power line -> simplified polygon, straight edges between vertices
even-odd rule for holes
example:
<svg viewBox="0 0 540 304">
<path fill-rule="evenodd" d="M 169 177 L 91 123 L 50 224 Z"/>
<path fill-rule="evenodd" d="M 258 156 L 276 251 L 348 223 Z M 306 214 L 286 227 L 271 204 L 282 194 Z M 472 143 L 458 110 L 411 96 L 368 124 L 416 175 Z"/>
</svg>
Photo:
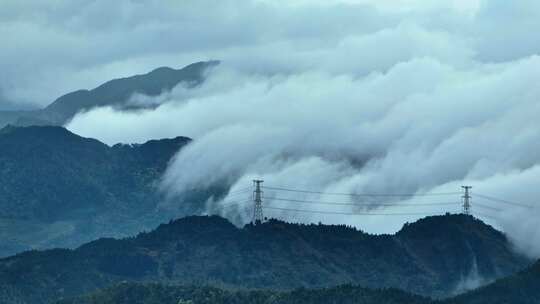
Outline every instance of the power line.
<svg viewBox="0 0 540 304">
<path fill-rule="evenodd" d="M 362 205 L 358 204 L 346 203 L 326 202 L 310 201 L 291 199 L 279 198 L 273 197 L 271 198 L 267 198 L 267 200 L 274 201 L 278 201 L 295 202 L 311 204 L 323 205 L 350 206 L 364 206 L 370 204 L 364 204 Z M 420 206 L 453 205 L 458 205 L 458 202 L 451 203 L 421 203 L 413 205 L 385 204 L 379 204 L 385 206 L 403 206 L 407 207 Z M 250 203 L 252 200 L 246 200 L 242 201 L 230 201 L 220 202 L 218 207 L 226 208 L 233 207 L 238 207 L 243 204 Z M 479 203 L 475 203 L 475 205 L 481 208 L 488 209 L 499 212 L 503 210 L 501 209 L 489 206 Z M 266 206 L 262 208 L 282 210 L 299 211 L 299 209 L 284 208 L 280 207 Z M 344 213 L 347 215 L 387 215 L 380 213 Z M 427 213 L 396 213 L 399 215 L 427 215 Z M 487 217 L 490 216 L 477 212 L 474 213 Z M 317 213 L 324 212 L 332 212 L 330 211 L 313 211 Z M 310 210 L 302 210 L 305 212 L 313 212 Z M 331 213 L 334 214 L 341 214 L 344 212 L 339 212 L 337 213 Z"/>
<path fill-rule="evenodd" d="M 270 197 L 265 200 L 275 201 L 279 201 L 294 202 L 310 204 L 326 205 L 347 206 L 401 206 L 405 207 L 422 206 L 456 205 L 461 204 L 458 202 L 452 202 L 430 203 L 411 203 L 407 204 L 391 203 L 379 203 L 375 202 L 371 203 L 354 203 L 338 202 L 318 201 L 304 200 L 284 198 L 274 197 Z"/>
<path fill-rule="evenodd" d="M 227 193 L 227 196 L 231 196 L 235 195 L 240 194 L 251 192 L 251 189 L 247 188 L 242 188 L 244 189 L 239 189 L 239 190 Z"/>
<path fill-rule="evenodd" d="M 222 210 L 231 210 L 229 209 L 234 207 L 237 208 L 241 210 L 247 210 L 247 206 L 245 205 L 226 205 L 222 206 L 218 206 L 220 207 L 215 209 Z"/>
<path fill-rule="evenodd" d="M 222 198 L 224 199 L 233 200 L 244 199 L 248 199 L 252 197 L 251 193 L 249 192 L 245 192 L 247 193 L 241 193 L 234 195 L 228 195 L 225 197 Z"/>
<path fill-rule="evenodd" d="M 219 202 L 219 206 L 239 205 L 244 204 L 252 201 L 250 200 L 252 199 L 247 199 L 249 200 L 239 201 L 225 201 Z"/>
<path fill-rule="evenodd" d="M 476 207 L 482 207 L 480 208 L 488 209 L 499 212 L 503 210 L 502 209 L 493 207 L 480 203 L 475 202 L 473 205 Z"/>
<path fill-rule="evenodd" d="M 480 216 L 483 217 L 488 218 L 494 220 L 498 220 L 498 219 L 492 216 L 484 214 L 484 213 L 475 212 L 475 214 Z"/>
<path fill-rule="evenodd" d="M 287 211 L 299 212 L 310 213 L 322 214 L 343 215 L 348 215 L 371 216 L 414 216 L 431 215 L 435 215 L 432 213 L 362 213 L 340 212 L 329 211 L 311 210 L 299 209 L 285 208 L 275 207 L 263 206 L 264 209 L 278 210 Z"/>
<path fill-rule="evenodd" d="M 424 216 L 441 214 L 438 212 L 371 212 L 367 211 L 363 212 L 357 212 L 314 210 L 269 206 L 263 204 L 263 189 L 296 193 L 340 196 L 353 197 L 403 197 L 412 198 L 457 195 L 462 192 L 431 193 L 403 193 L 399 194 L 393 193 L 350 193 L 332 192 L 314 191 L 282 187 L 262 186 L 263 180 L 254 180 L 255 189 L 253 198 L 249 200 L 232 200 L 220 202 L 218 208 L 239 207 L 244 204 L 252 202 L 254 205 L 254 210 L 253 219 L 255 223 L 259 223 L 263 221 L 263 209 L 303 213 L 357 216 Z M 379 199 L 378 201 L 366 200 L 355 202 L 354 200 L 346 201 L 297 199 L 286 197 L 275 196 L 264 199 L 268 202 L 290 202 L 302 204 L 324 205 L 331 206 L 376 206 L 412 207 L 419 206 L 452 206 L 459 205 L 459 202 L 428 202 L 416 201 L 405 203 L 401 203 L 397 199 L 393 200 Z M 533 208 L 532 205 L 524 204 L 497 198 L 482 194 L 474 193 L 474 196 L 483 199 L 498 203 L 527 208 Z M 463 205 L 464 214 L 470 214 L 471 200 L 472 196 L 470 190 L 473 187 L 467 186 L 462 186 L 465 190 Z M 496 212 L 500 212 L 504 210 L 487 204 L 474 202 L 474 206 L 479 208 Z M 227 194 L 227 197 L 239 195 L 250 192 L 250 188 L 243 188 Z M 495 220 L 497 220 L 494 216 L 480 212 L 474 212 L 475 215 Z"/>
<path fill-rule="evenodd" d="M 511 205 L 521 207 L 528 208 L 532 209 L 534 207 L 531 205 L 521 203 L 513 202 L 497 198 L 481 194 L 477 193 L 474 193 L 475 196 L 478 197 L 482 198 L 495 202 Z"/>
<path fill-rule="evenodd" d="M 311 191 L 309 190 L 293 189 L 281 187 L 274 187 L 264 186 L 265 189 L 282 191 L 293 192 L 305 193 L 325 195 L 352 196 L 350 197 L 408 197 L 431 196 L 435 196 L 456 195 L 461 193 L 459 192 L 437 193 L 417 193 L 413 194 L 409 193 L 398 194 L 374 193 L 349 193 L 329 192 Z"/>
</svg>

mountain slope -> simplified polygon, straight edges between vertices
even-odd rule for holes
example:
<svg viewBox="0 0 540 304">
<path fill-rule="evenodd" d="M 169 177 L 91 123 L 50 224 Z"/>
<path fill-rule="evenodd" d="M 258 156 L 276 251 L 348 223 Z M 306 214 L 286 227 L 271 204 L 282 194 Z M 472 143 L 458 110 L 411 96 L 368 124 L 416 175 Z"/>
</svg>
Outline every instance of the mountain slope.
<svg viewBox="0 0 540 304">
<path fill-rule="evenodd" d="M 60 127 L 15 127 L 9 126 L 0 130 L 0 226 L 0 236 L 5 240 L 0 247 L 0 256 L 18 251 L 29 246 L 43 247 L 56 246 L 74 246 L 104 235 L 123 235 L 135 233 L 142 230 L 124 225 L 142 226 L 139 219 L 153 212 L 161 198 L 157 184 L 166 167 L 168 162 L 177 151 L 191 141 L 187 138 L 181 137 L 148 142 L 141 145 L 117 145 L 110 147 L 96 140 L 80 137 Z M 155 227 L 161 220 L 152 222 L 151 227 Z"/>
<path fill-rule="evenodd" d="M 162 141 L 158 144 L 154 141 L 141 145 L 118 145 L 110 147 L 96 140 L 80 137 L 60 127 L 6 127 L 0 131 L 0 184 L 0 196 L 3 201 L 0 207 L 0 215 L 5 218 L 31 218 L 46 221 L 75 218 L 89 215 L 79 213 L 91 206 L 90 216 L 100 208 L 132 210 L 130 204 L 136 205 L 148 200 L 137 196 L 153 193 L 153 182 L 159 178 L 170 158 L 190 140 L 182 137 Z"/>
<path fill-rule="evenodd" d="M 455 261 L 465 243 L 469 244 L 473 254 L 483 254 L 484 266 L 478 268 L 479 275 L 487 276 L 494 274 L 498 277 L 518 271 L 528 264 L 528 260 L 512 252 L 502 234 L 470 216 L 458 215 L 428 217 L 417 224 L 435 223 L 438 232 L 427 235 L 414 233 L 417 223 L 410 224 L 401 232 L 395 235 L 371 235 L 343 226 L 309 225 L 290 224 L 273 220 L 258 226 L 248 225 L 240 229 L 220 217 L 189 217 L 160 226 L 154 231 L 123 240 L 103 239 L 89 243 L 75 250 L 57 250 L 26 253 L 0 260 L 0 289 L 12 295 L 9 303 L 16 303 L 13 299 L 41 303 L 46 300 L 75 296 L 122 281 L 148 281 L 181 284 L 207 284 L 234 287 L 287 289 L 298 287 L 324 287 L 350 283 L 372 288 L 394 287 L 425 295 L 446 296 L 453 294 L 460 283 L 456 272 L 465 276 L 471 272 L 472 262 Z M 413 249 L 418 236 L 432 245 Z M 457 234 L 455 226 L 465 224 L 468 228 Z M 448 268 L 456 271 L 447 273 Z M 433 267 L 442 264 L 446 267 Z"/>
<path fill-rule="evenodd" d="M 427 299 L 409 294 L 395 289 L 381 290 L 372 290 L 348 285 L 325 289 L 301 289 L 288 292 L 264 291 L 231 291 L 208 287 L 189 287 L 152 284 L 143 285 L 139 284 L 121 284 L 90 295 L 58 302 L 58 304 L 155 304 L 163 304 L 193 303 L 200 304 L 284 304 L 326 304 L 330 303 L 351 304 L 412 304 L 431 303 Z"/>
<path fill-rule="evenodd" d="M 491 284 L 486 286 L 462 295 L 448 301 L 444 304 L 501 304 L 505 303 L 520 304 L 535 304 L 540 303 L 540 260 L 533 265 L 519 273 L 497 281 Z"/>
<path fill-rule="evenodd" d="M 492 278 L 501 276 L 499 265 L 504 265 L 508 259 L 512 259 L 513 253 L 508 250 L 508 243 L 505 236 L 491 227 L 483 224 L 480 220 L 465 216 L 449 216 L 444 218 L 430 217 L 425 218 L 411 225 L 405 225 L 397 235 L 408 252 L 422 262 L 422 266 L 430 272 L 445 275 L 439 280 L 448 280 L 460 283 L 453 292 L 459 293 L 486 283 Z M 489 252 L 493 250 L 502 254 L 493 255 Z M 448 255 L 447 252 L 454 252 L 456 255 Z M 441 238 L 442 233 L 446 236 Z"/>
<path fill-rule="evenodd" d="M 0 111 L 0 127 L 10 123 L 21 126 L 40 125 L 63 125 L 79 112 L 102 106 L 112 106 L 127 109 L 134 109 L 144 107 L 143 105 L 132 105 L 128 104 L 129 99 L 136 93 L 151 96 L 157 96 L 164 92 L 169 91 L 177 85 L 181 83 L 188 87 L 193 87 L 201 84 L 204 80 L 204 76 L 207 69 L 218 64 L 218 61 L 206 61 L 191 64 L 179 70 L 166 67 L 156 69 L 146 74 L 111 80 L 91 90 L 79 90 L 61 96 L 44 109 L 32 111 Z"/>
<path fill-rule="evenodd" d="M 194 287 L 170 286 L 155 284 L 121 284 L 87 295 L 59 302 L 58 304 L 147 304 L 151 303 L 176 304 L 183 300 L 183 303 L 224 303 L 265 303 L 282 304 L 293 303 L 297 304 L 338 303 L 342 304 L 353 303 L 365 304 L 396 303 L 419 303 L 458 304 L 533 304 L 540 303 L 540 260 L 525 270 L 475 290 L 441 302 L 414 296 L 398 290 L 389 289 L 383 290 L 372 290 L 348 285 L 331 288 L 319 289 L 301 289 L 288 292 L 264 291 L 230 291 L 207 287 Z"/>
</svg>

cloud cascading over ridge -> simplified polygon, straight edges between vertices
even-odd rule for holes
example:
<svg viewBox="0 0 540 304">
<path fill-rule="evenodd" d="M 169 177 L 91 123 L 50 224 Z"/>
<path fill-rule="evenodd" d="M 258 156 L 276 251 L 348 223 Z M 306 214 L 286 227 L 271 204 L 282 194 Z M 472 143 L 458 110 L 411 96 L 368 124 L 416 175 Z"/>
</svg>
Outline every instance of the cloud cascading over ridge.
<svg viewBox="0 0 540 304">
<path fill-rule="evenodd" d="M 474 184 L 476 190 L 507 198 L 509 191 L 490 185 L 505 180 L 514 187 L 510 198 L 529 202 L 540 194 L 525 187 L 520 193 L 521 183 L 511 183 L 537 171 L 540 158 L 532 152 L 540 148 L 540 129 L 537 123 L 540 107 L 535 80 L 540 72 L 540 57 L 535 56 L 510 63 L 479 65 L 472 68 L 458 68 L 431 58 L 414 59 L 397 64 L 385 73 L 372 73 L 365 77 L 317 72 L 271 76 L 256 76 L 235 73 L 225 66 L 214 70 L 205 85 L 191 92 L 191 96 L 169 94 L 161 106 L 154 110 L 132 113 L 103 108 L 81 114 L 68 127 L 81 134 L 96 136 L 112 143 L 122 139 L 141 141 L 147 138 L 185 134 L 195 138 L 195 142 L 178 154 L 164 179 L 164 188 L 178 194 L 190 189 L 204 189 L 226 179 L 233 185 L 232 191 L 249 186 L 252 177 L 263 177 L 268 185 L 279 185 L 330 192 L 371 193 L 456 192 L 463 183 Z M 349 223 L 371 231 L 386 232 L 396 231 L 405 220 L 411 220 L 419 216 L 381 217 L 357 217 L 304 214 L 298 220 Z M 400 205 L 375 210 L 392 213 L 459 211 L 459 195 L 445 199 L 457 204 L 449 207 L 432 206 L 405 208 Z M 349 212 L 366 211 L 348 206 L 300 206 L 304 209 Z M 99 121 L 104 119 L 114 124 L 113 133 L 110 126 L 99 129 Z M 326 197 L 303 195 L 301 199 L 330 200 Z M 280 207 L 299 208 L 297 203 L 280 203 Z M 485 211 L 503 222 L 506 216 Z M 403 199 L 402 205 L 414 204 L 419 201 Z M 242 213 L 248 222 L 251 213 L 247 211 Z M 428 198 L 421 198 L 420 203 L 433 202 Z M 282 212 L 279 217 L 289 216 L 292 212 Z M 239 198 L 232 197 L 223 199 L 228 202 Z"/>
<path fill-rule="evenodd" d="M 79 134 L 98 138 L 108 143 L 139 142 L 152 138 L 186 135 L 196 140 L 176 156 L 163 180 L 163 188 L 175 195 L 190 189 L 203 189 L 227 180 L 233 191 L 247 187 L 253 177 L 265 178 L 265 184 L 343 193 L 392 193 L 457 192 L 462 184 L 471 184 L 477 192 L 533 205 L 540 194 L 532 185 L 539 176 L 540 158 L 535 152 L 540 148 L 539 103 L 540 43 L 531 29 L 540 26 L 540 7 L 536 1 L 511 2 L 500 0 L 468 1 L 441 1 L 427 5 L 425 1 L 350 1 L 221 1 L 210 11 L 204 1 L 171 2 L 165 5 L 157 1 L 123 1 L 114 2 L 108 10 L 115 17 L 106 24 L 93 23 L 92 13 L 106 2 L 78 3 L 86 9 L 74 11 L 72 5 L 58 0 L 55 8 L 47 7 L 30 21 L 15 2 L 8 2 L 13 13 L 2 18 L 3 30 L 22 24 L 21 43 L 26 45 L 22 54 L 11 47 L 3 48 L 1 58 L 15 59 L 26 54 L 28 62 L 18 66 L 2 62 L 12 77 L 0 80 L 0 89 L 6 99 L 28 101 L 38 95 L 49 101 L 54 96 L 110 78 L 148 71 L 159 65 L 179 66 L 204 59 L 220 59 L 223 63 L 211 72 L 206 82 L 196 90 L 179 87 L 156 98 L 133 96 L 133 102 L 159 104 L 155 109 L 123 113 L 108 107 L 78 114 L 66 127 Z M 513 234 L 519 247 L 532 255 L 540 255 L 540 248 L 523 241 L 532 236 L 540 245 L 540 232 L 535 226 L 538 211 L 493 203 L 492 207 L 503 211 L 475 209 L 496 219 L 491 221 Z M 443 207 L 416 203 L 459 201 L 456 197 L 399 199 L 399 206 L 384 206 L 385 199 L 367 207 L 302 205 L 292 202 L 275 202 L 275 206 L 323 211 L 399 213 L 459 211 L 459 205 Z M 392 232 L 417 215 L 383 216 L 352 216 L 282 212 L 274 209 L 268 213 L 300 220 L 351 224 L 373 232 Z M 241 208 L 221 208 L 219 202 L 208 201 L 206 207 L 240 221 L 249 221 L 250 212 Z M 51 60 L 34 74 L 17 72 L 31 69 L 36 50 L 30 48 L 39 34 L 41 50 Z M 306 200 L 337 201 L 335 197 L 291 193 L 288 197 Z M 38 84 L 33 82 L 52 70 L 59 76 Z M 65 53 L 87 53 L 85 58 L 71 58 Z M 268 197 L 285 194 L 267 191 Z M 479 204 L 492 204 L 477 197 Z M 231 195 L 223 201 L 239 200 Z"/>
</svg>

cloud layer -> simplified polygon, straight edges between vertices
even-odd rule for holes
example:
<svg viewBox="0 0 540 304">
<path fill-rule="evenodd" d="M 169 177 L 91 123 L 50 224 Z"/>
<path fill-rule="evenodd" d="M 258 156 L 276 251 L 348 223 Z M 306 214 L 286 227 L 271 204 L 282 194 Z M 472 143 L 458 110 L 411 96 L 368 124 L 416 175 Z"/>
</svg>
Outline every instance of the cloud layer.
<svg viewBox="0 0 540 304">
<path fill-rule="evenodd" d="M 533 0 L 514 3 L 502 0 L 451 0 L 431 2 L 415 0 L 392 1 L 388 0 L 280 1 L 257 0 L 191 1 L 127 0 L 109 1 L 55 0 L 44 3 L 38 0 L 21 1 L 6 0 L 1 3 L 0 18 L 0 33 L 3 38 L 0 54 L 0 91 L 4 97 L 0 109 L 9 103 L 44 106 L 65 92 L 83 88 L 92 88 L 109 79 L 143 73 L 162 65 L 180 67 L 196 61 L 216 58 L 233 63 L 239 68 L 263 73 L 288 72 L 322 68 L 326 71 L 345 72 L 353 70 L 358 74 L 367 74 L 374 70 L 388 69 L 397 62 L 419 56 L 442 57 L 462 65 L 471 57 L 482 62 L 497 62 L 513 60 L 538 53 L 540 43 L 531 29 L 540 27 L 539 4 Z M 351 59 L 344 62 L 343 57 Z"/>
<path fill-rule="evenodd" d="M 132 102 L 158 104 L 157 108 L 136 112 L 119 112 L 111 108 L 99 108 L 79 115 L 67 126 L 75 133 L 100 139 L 110 144 L 184 135 L 196 140 L 176 156 L 163 180 L 163 189 L 176 196 L 188 190 L 208 188 L 224 181 L 232 185 L 231 193 L 249 187 L 254 177 L 264 178 L 266 185 L 344 193 L 396 193 L 457 192 L 462 184 L 472 184 L 475 192 L 534 205 L 540 193 L 532 184 L 538 180 L 540 137 L 539 115 L 540 43 L 532 29 L 540 27 L 540 8 L 537 1 L 512 2 L 501 0 L 465 1 L 353 1 L 211 1 L 190 1 L 175 2 L 149 1 L 55 1 L 51 5 L 20 5 L 18 1 L 7 1 L 1 14 L 0 31 L 7 40 L 0 52 L 0 65 L 5 72 L 0 77 L 0 92 L 6 102 L 45 105 L 55 97 L 70 90 L 92 87 L 110 78 L 146 72 L 162 64 L 177 67 L 199 60 L 219 59 L 224 62 L 210 74 L 204 85 L 191 91 L 181 86 L 156 98 L 135 95 Z M 311 205 L 297 202 L 268 200 L 274 207 L 340 213 L 360 212 L 401 214 L 394 216 L 363 216 L 266 210 L 268 214 L 295 220 L 351 224 L 372 232 L 391 232 L 422 214 L 459 211 L 459 195 L 385 198 L 340 197 L 302 193 L 287 193 L 266 189 L 266 197 L 345 203 L 340 205 Z M 472 207 L 487 220 L 510 233 L 519 248 L 534 256 L 540 253 L 540 230 L 536 226 L 539 212 L 475 197 L 473 202 L 493 208 Z M 225 206 L 223 202 L 247 200 L 247 193 L 203 202 L 208 211 L 221 213 L 240 223 L 251 220 L 251 210 L 243 207 Z"/>
<path fill-rule="evenodd" d="M 420 57 L 397 63 L 385 72 L 374 72 L 364 76 L 309 71 L 285 75 L 263 76 L 236 72 L 236 68 L 225 65 L 214 70 L 205 84 L 187 94 L 182 87 L 158 99 L 163 103 L 157 109 L 140 112 L 118 112 L 110 108 L 103 108 L 79 115 L 68 127 L 75 132 L 100 138 L 112 143 L 122 140 L 141 141 L 155 137 L 185 134 L 194 138 L 194 143 L 178 154 L 164 179 L 163 188 L 179 195 L 188 190 L 208 188 L 225 180 L 233 186 L 231 192 L 250 186 L 252 178 L 263 178 L 268 186 L 282 186 L 326 192 L 355 193 L 394 193 L 457 192 L 462 184 L 472 184 L 477 192 L 531 203 L 540 193 L 522 180 L 533 182 L 540 162 L 540 156 L 530 152 L 540 149 L 540 129 L 536 119 L 540 115 L 539 90 L 535 83 L 540 71 L 540 57 L 532 56 L 517 61 L 494 64 L 475 63 L 467 67 L 458 67 L 433 57 Z M 346 223 L 374 232 L 394 232 L 404 223 L 426 214 L 459 211 L 459 194 L 441 197 L 397 198 L 400 205 L 387 207 L 388 199 L 356 199 L 290 193 L 268 190 L 265 196 L 339 203 L 317 206 L 267 199 L 271 207 L 330 212 L 361 212 L 400 214 L 400 216 L 350 216 L 269 210 L 267 214 L 292 220 Z M 514 236 L 530 234 L 533 225 L 525 222 L 516 225 L 515 218 L 531 211 L 488 201 L 477 202 L 501 210 L 475 208 L 479 215 L 509 231 L 515 230 Z M 245 223 L 251 219 L 251 208 L 220 208 L 221 203 L 207 202 L 208 208 Z M 227 197 L 222 201 L 245 201 L 249 195 Z M 374 204 L 365 206 L 338 205 L 343 202 Z M 113 124 L 99 128 L 103 119 Z M 525 248 L 533 255 L 538 249 Z"/>
</svg>

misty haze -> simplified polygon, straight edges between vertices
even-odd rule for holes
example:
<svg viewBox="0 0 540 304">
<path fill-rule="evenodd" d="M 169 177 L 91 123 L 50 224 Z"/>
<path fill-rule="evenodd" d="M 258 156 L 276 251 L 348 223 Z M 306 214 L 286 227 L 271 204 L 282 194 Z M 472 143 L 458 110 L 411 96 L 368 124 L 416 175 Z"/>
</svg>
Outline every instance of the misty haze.
<svg viewBox="0 0 540 304">
<path fill-rule="evenodd" d="M 289 0 L 160 1 L 156 0 L 80 1 L 3 0 L 0 4 L 0 182 L 0 304 L 200 304 L 204 303 L 271 304 L 285 303 L 412 304 L 540 304 L 540 85 L 540 38 L 540 2 L 495 0 Z"/>
</svg>

